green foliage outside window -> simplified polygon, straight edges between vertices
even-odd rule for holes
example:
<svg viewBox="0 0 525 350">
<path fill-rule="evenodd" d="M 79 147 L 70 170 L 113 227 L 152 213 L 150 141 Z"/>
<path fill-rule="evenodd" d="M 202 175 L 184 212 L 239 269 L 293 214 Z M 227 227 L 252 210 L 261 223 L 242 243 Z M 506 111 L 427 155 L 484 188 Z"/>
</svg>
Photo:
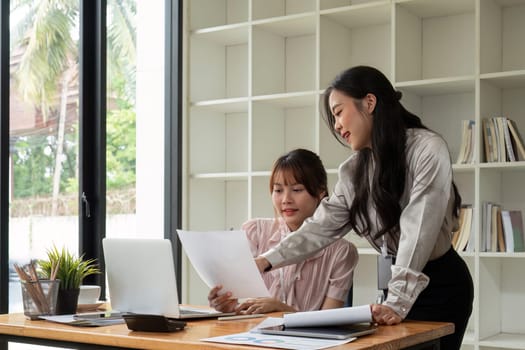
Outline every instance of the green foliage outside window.
<svg viewBox="0 0 525 350">
<path fill-rule="evenodd" d="M 11 37 L 12 53 L 17 55 L 17 65 L 12 74 L 13 92 L 40 112 L 44 121 L 66 118 L 60 107 L 61 100 L 70 105 L 69 94 L 72 87 L 78 87 L 78 32 L 78 0 L 48 0 L 44 1 L 22 0 L 12 0 L 11 5 L 11 14 L 20 21 L 13 23 Z M 108 76 L 107 147 L 107 190 L 133 187 L 135 183 L 135 149 L 136 134 L 134 102 L 136 60 L 135 53 L 136 49 L 135 26 L 136 5 L 134 0 L 108 0 L 107 72 Z M 78 193 L 78 123 L 68 124 L 64 132 L 44 129 L 30 131 L 22 136 L 12 137 L 11 146 L 12 172 L 13 176 L 12 195 L 14 199 L 53 196 L 53 176 L 57 173 L 60 177 L 58 192 L 62 194 Z"/>
</svg>

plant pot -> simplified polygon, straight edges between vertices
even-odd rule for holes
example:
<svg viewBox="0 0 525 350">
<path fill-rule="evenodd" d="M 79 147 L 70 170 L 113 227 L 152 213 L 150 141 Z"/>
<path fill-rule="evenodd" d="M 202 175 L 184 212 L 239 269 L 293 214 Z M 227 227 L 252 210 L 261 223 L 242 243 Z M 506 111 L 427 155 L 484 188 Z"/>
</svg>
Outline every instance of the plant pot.
<svg viewBox="0 0 525 350">
<path fill-rule="evenodd" d="M 80 289 L 76 288 L 77 289 L 59 289 L 57 299 L 56 310 L 56 314 L 58 315 L 71 314 L 75 314 L 77 308 Z"/>
</svg>

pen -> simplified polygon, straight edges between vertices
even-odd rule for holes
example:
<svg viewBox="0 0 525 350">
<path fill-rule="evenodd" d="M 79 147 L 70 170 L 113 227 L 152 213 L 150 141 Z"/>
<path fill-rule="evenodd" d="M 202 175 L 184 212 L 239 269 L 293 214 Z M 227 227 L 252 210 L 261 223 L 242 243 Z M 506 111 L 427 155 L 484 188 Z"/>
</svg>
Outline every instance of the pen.
<svg viewBox="0 0 525 350">
<path fill-rule="evenodd" d="M 237 320 L 244 319 L 257 318 L 266 316 L 263 314 L 248 314 L 246 315 L 242 315 L 228 316 L 218 317 L 218 320 L 221 321 Z"/>
</svg>

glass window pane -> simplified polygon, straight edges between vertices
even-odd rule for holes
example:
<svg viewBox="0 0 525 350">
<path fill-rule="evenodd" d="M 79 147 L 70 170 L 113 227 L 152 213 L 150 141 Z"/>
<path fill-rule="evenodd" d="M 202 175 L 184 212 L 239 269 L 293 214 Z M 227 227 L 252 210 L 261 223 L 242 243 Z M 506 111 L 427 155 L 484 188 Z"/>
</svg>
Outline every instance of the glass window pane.
<svg viewBox="0 0 525 350">
<path fill-rule="evenodd" d="M 164 163 L 164 0 L 137 1 L 133 0 L 107 0 L 107 96 L 107 215 L 106 219 L 107 237 L 140 237 L 163 238 Z"/>
<path fill-rule="evenodd" d="M 28 1 L 11 1 L 10 104 L 10 195 L 9 254 L 11 275 L 9 290 L 9 312 L 19 312 L 23 310 L 20 286 L 17 275 L 12 268 L 15 262 L 24 264 L 33 259 L 44 258 L 46 252 L 53 244 L 70 249 L 75 253 L 78 248 L 78 54 L 79 3 L 75 1 L 32 0 Z"/>
</svg>

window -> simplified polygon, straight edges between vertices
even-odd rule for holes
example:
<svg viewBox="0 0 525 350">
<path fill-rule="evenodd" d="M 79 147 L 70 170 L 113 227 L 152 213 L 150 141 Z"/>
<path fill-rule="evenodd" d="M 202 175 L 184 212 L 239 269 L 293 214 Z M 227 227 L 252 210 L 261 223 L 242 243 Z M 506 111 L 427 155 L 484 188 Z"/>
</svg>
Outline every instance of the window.
<svg viewBox="0 0 525 350">
<path fill-rule="evenodd" d="M 13 268 L 13 263 L 24 264 L 31 260 L 45 257 L 46 251 L 54 244 L 76 251 L 78 246 L 78 191 L 79 67 L 78 63 L 79 41 L 79 3 L 74 1 L 11 1 L 10 23 L 11 31 L 10 66 L 10 156 L 9 273 L 9 312 L 23 311 L 20 286 Z"/>
<path fill-rule="evenodd" d="M 10 32 L 9 117 L 9 162 L 2 162 L 0 179 L 9 174 L 8 190 L 1 190 L 10 197 L 1 203 L 10 205 L 8 214 L 0 214 L 0 221 L 9 222 L 7 230 L 2 228 L 0 246 L 2 252 L 7 248 L 10 254 L 2 254 L 2 287 L 0 307 L 4 312 L 18 312 L 22 310 L 20 286 L 12 267 L 14 262 L 27 263 L 31 259 L 43 257 L 50 245 L 65 246 L 88 256 L 100 257 L 102 252 L 96 248 L 101 237 L 130 236 L 166 237 L 179 222 L 179 189 L 171 178 L 172 171 L 178 171 L 180 163 L 179 139 L 171 140 L 180 133 L 180 112 L 176 101 L 180 94 L 179 76 L 180 54 L 180 44 L 178 25 L 181 5 L 167 0 L 138 1 L 134 0 L 61 1 L 55 0 L 11 0 L 9 9 Z M 90 50 L 89 61 L 81 57 L 83 36 L 96 36 L 89 31 L 101 23 L 89 12 L 101 5 L 104 9 L 98 19 L 106 18 L 107 26 L 99 33 L 106 33 L 104 50 L 107 63 Z M 107 93 L 104 105 L 103 128 L 91 120 L 97 118 L 92 100 L 82 102 L 81 91 L 87 99 L 103 91 Z M 104 72 L 108 83 L 81 86 L 81 79 L 94 81 L 93 72 L 101 68 Z M 87 187 L 105 195 L 105 199 L 97 201 L 90 192 L 80 190 Z M 86 154 L 102 145 L 105 152 L 86 160 Z M 90 221 L 100 206 L 104 209 L 96 218 L 103 226 L 91 225 Z M 106 179 L 103 186 L 91 185 L 97 181 L 97 170 Z M 80 25 L 83 12 L 89 34 L 82 34 Z M 9 290 L 3 282 L 5 265 L 9 270 Z M 165 63 L 166 43 L 169 51 L 178 56 Z M 175 39 L 165 40 L 165 32 Z M 164 99 L 166 88 L 171 97 Z M 2 17 L 7 12 L 3 4 Z M 7 119 L 5 110 L 1 118 Z"/>
<path fill-rule="evenodd" d="M 106 237 L 136 237 L 163 238 L 164 234 L 164 122 L 164 36 L 164 0 L 136 1 L 107 0 L 107 113 L 106 126 L 107 160 L 106 199 Z"/>
</svg>

